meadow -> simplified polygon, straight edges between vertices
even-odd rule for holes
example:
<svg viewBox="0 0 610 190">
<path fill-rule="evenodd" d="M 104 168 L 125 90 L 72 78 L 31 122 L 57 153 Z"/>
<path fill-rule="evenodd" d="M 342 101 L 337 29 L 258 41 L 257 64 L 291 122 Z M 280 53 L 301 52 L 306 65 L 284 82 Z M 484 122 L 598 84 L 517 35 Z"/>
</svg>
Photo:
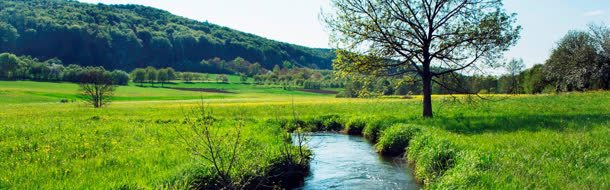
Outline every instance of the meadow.
<svg viewBox="0 0 610 190">
<path fill-rule="evenodd" d="M 405 156 L 426 188 L 435 189 L 457 188 L 480 189 L 546 188 L 555 189 L 606 189 L 610 188 L 610 99 L 610 92 L 573 93 L 554 95 L 488 95 L 486 100 L 464 96 L 434 96 L 435 119 L 421 119 L 421 101 L 418 96 L 411 99 L 338 99 L 333 96 L 269 87 L 255 87 L 247 84 L 179 83 L 167 85 L 171 87 L 222 89 L 234 93 L 207 93 L 131 85 L 118 88 L 115 101 L 104 109 L 93 109 L 80 102 L 60 103 L 60 99 L 76 99 L 77 85 L 68 83 L 21 82 L 2 82 L 0 87 L 0 189 L 25 189 L 90 188 L 96 189 L 137 188 L 188 188 L 201 183 L 213 182 L 217 177 L 209 164 L 194 154 L 183 140 L 189 129 L 187 120 L 192 111 L 203 103 L 219 121 L 220 134 L 235 134 L 237 122 L 243 122 L 243 127 L 238 128 L 249 141 L 238 150 L 245 157 L 236 162 L 248 170 L 233 169 L 229 172 L 239 180 L 249 176 L 268 176 L 285 164 L 286 132 L 298 127 L 311 131 L 335 131 L 364 136 L 375 143 L 379 153 Z M 231 146 L 221 146 L 226 150 Z"/>
</svg>

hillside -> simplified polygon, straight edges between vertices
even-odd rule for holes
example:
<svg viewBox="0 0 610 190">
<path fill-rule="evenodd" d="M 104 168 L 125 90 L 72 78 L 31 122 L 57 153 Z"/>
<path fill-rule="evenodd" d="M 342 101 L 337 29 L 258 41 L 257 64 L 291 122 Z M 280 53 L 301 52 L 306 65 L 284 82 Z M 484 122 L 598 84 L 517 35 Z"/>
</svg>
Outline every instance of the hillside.
<svg viewBox="0 0 610 190">
<path fill-rule="evenodd" d="M 264 68 L 271 69 L 275 65 L 282 65 L 282 61 L 290 61 L 299 65 L 327 69 L 331 68 L 331 61 L 335 53 L 329 49 L 316 49 L 279 42 L 205 22 L 201 22 L 174 15 L 166 11 L 138 5 L 110 5 L 81 3 L 76 1 L 56 0 L 2 0 L 0 4 L 0 52 L 9 52 L 21 55 L 30 55 L 43 60 L 56 57 L 60 59 L 66 64 L 76 64 L 84 66 L 103 66 L 108 69 L 117 69 L 130 70 L 134 68 L 147 66 L 162 67 L 173 67 L 179 70 L 198 71 L 204 69 L 200 65 L 201 60 L 218 57 L 225 60 L 231 60 L 237 57 L 241 57 L 251 62 L 259 62 Z"/>
</svg>

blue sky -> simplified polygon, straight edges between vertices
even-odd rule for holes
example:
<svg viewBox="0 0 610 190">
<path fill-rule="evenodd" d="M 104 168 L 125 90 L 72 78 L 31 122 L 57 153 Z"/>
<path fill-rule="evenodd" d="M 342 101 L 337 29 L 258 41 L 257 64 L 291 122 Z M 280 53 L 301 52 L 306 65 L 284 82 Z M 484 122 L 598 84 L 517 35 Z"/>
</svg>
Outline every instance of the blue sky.
<svg viewBox="0 0 610 190">
<path fill-rule="evenodd" d="M 328 9 L 330 3 L 329 0 L 81 0 L 81 2 L 113 4 L 138 4 L 160 8 L 181 16 L 202 21 L 206 21 L 276 40 L 312 47 L 328 47 L 328 34 L 318 18 L 321 9 Z M 558 40 L 570 30 L 575 29 L 586 29 L 587 24 L 594 22 L 610 24 L 610 0 L 505 0 L 504 3 L 507 10 L 518 14 L 518 24 L 523 27 L 521 41 L 506 54 L 507 58 L 523 58 L 528 67 L 536 63 L 543 63 L 547 58 Z"/>
</svg>

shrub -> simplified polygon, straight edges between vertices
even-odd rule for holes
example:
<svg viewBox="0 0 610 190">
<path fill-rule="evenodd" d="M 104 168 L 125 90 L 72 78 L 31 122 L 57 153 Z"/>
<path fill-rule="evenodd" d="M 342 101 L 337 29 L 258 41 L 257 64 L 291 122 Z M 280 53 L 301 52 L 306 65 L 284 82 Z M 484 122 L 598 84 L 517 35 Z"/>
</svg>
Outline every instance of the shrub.
<svg viewBox="0 0 610 190">
<path fill-rule="evenodd" d="M 275 119 L 271 119 L 266 121 L 268 125 L 272 126 L 276 126 L 278 125 L 288 132 L 292 133 L 293 132 L 299 128 L 304 131 L 310 132 L 315 131 L 304 121 L 300 119 L 281 119 L 277 120 Z"/>
<path fill-rule="evenodd" d="M 357 117 L 353 117 L 348 120 L 345 125 L 345 130 L 347 134 L 352 135 L 362 135 L 363 130 L 366 125 L 366 121 L 365 118 Z"/>
<path fill-rule="evenodd" d="M 415 172 L 417 177 L 421 179 L 426 183 L 429 183 L 435 181 L 456 165 L 456 160 L 458 157 L 458 149 L 446 139 L 435 138 L 428 134 L 421 133 L 422 135 L 415 136 L 410 142 L 411 143 L 409 147 L 407 156 L 409 161 L 415 162 Z"/>
<path fill-rule="evenodd" d="M 338 115 L 332 114 L 330 115 L 324 115 L 310 118 L 306 123 L 311 127 L 312 127 L 317 131 L 338 131 L 342 130 L 343 126 L 341 121 L 341 117 Z"/>
<path fill-rule="evenodd" d="M 396 118 L 392 117 L 383 117 L 379 118 L 373 118 L 368 122 L 364 128 L 363 132 L 363 136 L 369 140 L 376 142 L 380 133 L 387 128 L 393 125 L 394 124 L 399 122 L 400 121 Z"/>
<path fill-rule="evenodd" d="M 420 129 L 414 126 L 403 124 L 397 124 L 383 131 L 379 139 L 379 141 L 376 145 L 376 150 L 380 153 L 384 155 L 395 156 L 399 155 L 405 152 L 405 150 L 409 144 L 410 140 L 418 133 L 419 133 Z"/>
</svg>

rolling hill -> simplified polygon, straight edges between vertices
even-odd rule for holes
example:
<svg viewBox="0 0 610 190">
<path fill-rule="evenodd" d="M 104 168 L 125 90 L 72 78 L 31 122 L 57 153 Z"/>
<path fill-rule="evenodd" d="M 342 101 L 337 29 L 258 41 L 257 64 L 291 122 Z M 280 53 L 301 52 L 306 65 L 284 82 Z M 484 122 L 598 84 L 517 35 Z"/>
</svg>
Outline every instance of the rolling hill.
<svg viewBox="0 0 610 190">
<path fill-rule="evenodd" d="M 56 57 L 62 60 L 64 64 L 77 64 L 83 66 L 103 66 L 108 69 L 130 70 L 134 68 L 147 66 L 162 67 L 171 67 L 185 71 L 198 71 L 202 69 L 199 62 L 217 57 L 226 60 L 231 60 L 237 57 L 241 57 L 251 62 L 258 62 L 265 68 L 270 69 L 284 61 L 290 61 L 298 65 L 316 68 L 331 69 L 331 61 L 335 56 L 334 51 L 330 49 L 315 49 L 276 41 L 206 22 L 202 22 L 174 15 L 164 10 L 138 5 L 115 5 L 91 4 L 65 0 L 2 0 L 0 4 L 0 52 L 9 52 L 20 55 L 29 55 L 44 60 Z"/>
</svg>

